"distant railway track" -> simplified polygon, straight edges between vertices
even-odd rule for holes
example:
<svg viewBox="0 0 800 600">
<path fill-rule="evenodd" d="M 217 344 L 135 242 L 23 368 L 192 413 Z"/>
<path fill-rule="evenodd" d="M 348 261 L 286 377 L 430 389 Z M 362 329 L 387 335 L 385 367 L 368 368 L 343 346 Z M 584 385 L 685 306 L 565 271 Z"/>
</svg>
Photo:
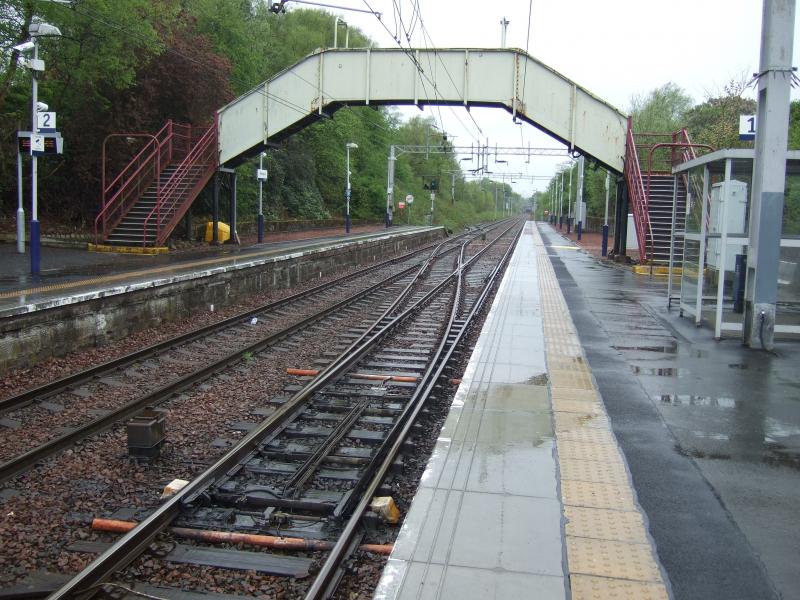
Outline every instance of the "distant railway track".
<svg viewBox="0 0 800 600">
<path fill-rule="evenodd" d="M 298 365 L 297 379 L 286 387 L 287 396 L 271 399 L 272 412 L 245 437 L 182 490 L 142 519 L 138 526 L 108 548 L 85 569 L 52 595 L 52 599 L 84 597 L 136 559 L 158 535 L 177 524 L 179 533 L 224 528 L 233 523 L 248 523 L 249 530 L 278 532 L 279 536 L 295 533 L 318 540 L 307 547 L 328 549 L 328 555 L 307 591 L 307 598 L 327 598 L 341 576 L 341 564 L 361 539 L 359 523 L 432 390 L 441 382 L 446 366 L 502 272 L 521 229 L 518 223 L 506 224 L 500 233 L 484 245 L 477 235 L 459 242 L 455 249 L 441 246 L 411 275 L 405 271 L 393 276 L 393 298 L 372 302 L 378 313 L 365 313 L 364 325 L 354 330 L 336 349 L 336 356 L 315 365 Z M 476 242 L 481 248 L 471 251 L 470 242 Z"/>
</svg>

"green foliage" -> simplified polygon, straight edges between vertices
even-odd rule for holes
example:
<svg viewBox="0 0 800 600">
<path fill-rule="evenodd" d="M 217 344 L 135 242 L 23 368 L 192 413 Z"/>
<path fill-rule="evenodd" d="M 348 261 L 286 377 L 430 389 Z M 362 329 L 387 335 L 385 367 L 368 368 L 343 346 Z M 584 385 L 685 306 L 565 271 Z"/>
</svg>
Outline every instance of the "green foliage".
<svg viewBox="0 0 800 600">
<path fill-rule="evenodd" d="M 631 100 L 631 114 L 633 118 L 633 127 L 635 132 L 671 132 L 681 128 L 685 114 L 692 106 L 693 102 L 690 96 L 681 88 L 674 83 L 670 82 L 644 95 L 634 95 Z"/>
<path fill-rule="evenodd" d="M 749 148 L 753 147 L 753 142 L 738 140 L 739 116 L 756 113 L 756 104 L 754 100 L 741 97 L 747 86 L 746 80 L 737 81 L 731 80 L 717 96 L 710 97 L 704 102 L 690 109 L 685 115 L 685 125 L 693 142 L 709 144 L 716 149 L 723 148 Z"/>
</svg>

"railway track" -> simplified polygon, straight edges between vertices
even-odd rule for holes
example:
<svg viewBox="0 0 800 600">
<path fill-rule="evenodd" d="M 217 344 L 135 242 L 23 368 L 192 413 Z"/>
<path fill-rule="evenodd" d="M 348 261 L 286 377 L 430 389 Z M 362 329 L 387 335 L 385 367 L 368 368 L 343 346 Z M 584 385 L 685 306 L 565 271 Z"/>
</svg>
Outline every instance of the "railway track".
<svg viewBox="0 0 800 600">
<path fill-rule="evenodd" d="M 368 316 L 314 365 L 297 365 L 296 379 L 288 384 L 283 395 L 270 399 L 270 414 L 228 452 L 165 503 L 145 516 L 131 531 L 108 548 L 86 547 L 83 551 L 102 551 L 101 555 L 50 597 L 54 599 L 86 596 L 138 558 L 157 536 L 187 537 L 204 541 L 215 537 L 231 541 L 279 536 L 297 536 L 306 550 L 327 550 L 327 556 L 307 589 L 307 598 L 328 598 L 342 576 L 342 563 L 361 542 L 363 531 L 360 524 L 376 491 L 400 453 L 403 443 L 431 393 L 441 383 L 449 360 L 484 303 L 509 257 L 521 228 L 517 222 L 505 228 L 492 240 L 475 250 L 466 239 L 451 253 L 440 247 L 413 275 L 397 275 L 394 281 L 393 298 L 370 299 L 379 315 Z M 277 555 L 265 571 L 280 575 L 304 576 L 311 571 L 311 559 Z M 243 555 L 231 560 L 247 560 Z"/>
<path fill-rule="evenodd" d="M 416 251 L 212 324 L 50 383 L 0 401 L 0 411 L 15 427 L 0 430 L 0 482 L 7 480 L 80 441 L 130 417 L 145 408 L 158 405 L 214 376 L 281 344 L 280 351 L 300 345 L 304 336 L 313 336 L 326 320 L 373 312 L 380 303 L 396 294 L 395 288 L 403 284 L 431 255 L 452 253 L 459 243 L 460 236 L 427 249 Z"/>
</svg>

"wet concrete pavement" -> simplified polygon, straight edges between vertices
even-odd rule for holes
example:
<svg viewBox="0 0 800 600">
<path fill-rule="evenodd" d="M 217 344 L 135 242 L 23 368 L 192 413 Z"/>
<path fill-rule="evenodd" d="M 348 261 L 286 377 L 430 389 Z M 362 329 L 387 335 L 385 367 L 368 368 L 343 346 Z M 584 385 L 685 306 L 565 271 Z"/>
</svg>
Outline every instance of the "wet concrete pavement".
<svg viewBox="0 0 800 600">
<path fill-rule="evenodd" d="M 581 250 L 566 248 L 572 244 L 547 225 L 539 224 L 541 232 L 616 435 L 627 460 L 640 505 L 646 513 L 660 560 L 667 572 L 675 599 L 800 598 L 800 368 L 800 346 L 796 343 L 778 343 L 777 356 L 744 348 L 738 340 L 713 341 L 712 332 L 678 316 L 678 310 L 667 311 L 665 281 L 636 275 L 623 268 L 598 261 Z"/>
</svg>

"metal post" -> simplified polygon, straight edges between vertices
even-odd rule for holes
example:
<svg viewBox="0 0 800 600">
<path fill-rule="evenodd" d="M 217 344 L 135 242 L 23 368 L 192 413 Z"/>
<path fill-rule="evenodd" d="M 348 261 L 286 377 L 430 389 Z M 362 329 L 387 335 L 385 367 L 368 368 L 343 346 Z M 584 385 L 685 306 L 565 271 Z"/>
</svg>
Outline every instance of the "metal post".
<svg viewBox="0 0 800 600">
<path fill-rule="evenodd" d="M 451 174 L 451 205 L 455 205 L 455 172 L 454 172 L 452 173 Z"/>
<path fill-rule="evenodd" d="M 728 248 L 727 247 L 729 198 L 727 196 L 729 192 L 732 167 L 732 159 L 726 159 L 724 181 L 720 196 L 720 204 L 718 214 L 718 218 L 722 220 L 718 223 L 720 236 L 717 242 L 719 245 L 719 257 L 717 265 L 717 287 L 714 326 L 715 331 L 714 336 L 715 340 L 720 340 L 722 336 L 721 329 L 723 316 L 724 292 Z"/>
<path fill-rule="evenodd" d="M 572 208 L 572 183 L 573 171 L 572 166 L 570 166 L 569 173 L 568 199 L 567 227 L 567 234 L 569 235 L 571 232 L 572 219 L 573 215 Z"/>
<path fill-rule="evenodd" d="M 388 159 L 387 180 L 387 200 L 385 218 L 385 227 L 388 228 L 392 225 L 394 205 L 393 200 L 396 154 L 396 149 L 395 145 L 390 145 L 390 154 Z"/>
<path fill-rule="evenodd" d="M 230 174 L 230 195 L 229 199 L 230 241 L 232 243 L 238 243 L 238 237 L 236 232 L 237 228 L 237 175 L 235 170 L 231 170 Z"/>
<path fill-rule="evenodd" d="M 673 276 L 676 232 L 677 210 L 678 182 L 679 175 L 673 175 L 673 193 L 671 219 L 671 229 L 668 274 L 668 287 L 667 291 L 668 307 L 669 309 L 671 306 L 673 283 Z"/>
<path fill-rule="evenodd" d="M 605 180 L 605 198 L 604 221 L 602 229 L 602 243 L 601 254 L 604 258 L 607 256 L 609 235 L 608 218 L 610 184 L 610 173 L 607 172 Z"/>
<path fill-rule="evenodd" d="M 212 244 L 216 245 L 219 241 L 218 222 L 219 224 L 219 201 L 220 185 L 219 170 L 214 175 L 213 199 L 212 216 Z"/>
<path fill-rule="evenodd" d="M 32 151 L 31 162 L 31 188 L 32 210 L 30 229 L 31 263 L 31 273 L 35 275 L 40 274 L 40 224 L 38 220 L 38 170 L 37 157 Z M 38 112 L 37 108 L 38 100 L 38 85 L 37 72 L 32 69 L 32 126 L 31 147 L 32 149 L 34 136 L 38 136 Z M 33 59 L 38 61 L 38 39 L 34 37 Z"/>
<path fill-rule="evenodd" d="M 705 200 L 709 197 L 710 175 L 708 164 L 704 168 L 703 182 L 701 222 L 700 249 L 699 258 L 697 291 L 695 309 L 695 325 L 700 326 L 702 322 L 702 311 L 703 291 L 705 283 L 705 269 L 708 238 L 708 202 Z"/>
<path fill-rule="evenodd" d="M 25 215 L 23 199 L 23 178 L 22 155 L 18 150 L 17 155 L 17 168 L 18 190 L 18 206 L 16 219 L 17 233 L 17 252 L 21 254 L 25 254 Z"/>
<path fill-rule="evenodd" d="M 562 229 L 563 227 L 563 202 L 564 180 L 564 174 L 562 170 L 560 179 L 559 200 L 559 228 Z"/>
<path fill-rule="evenodd" d="M 621 206 L 619 215 L 620 219 L 619 224 L 621 225 L 615 233 L 615 242 L 617 237 L 619 238 L 619 245 L 618 256 L 627 256 L 627 231 L 628 219 L 629 197 L 627 186 L 624 180 L 621 182 L 619 201 Z"/>
<path fill-rule="evenodd" d="M 794 30 L 795 0 L 764 0 L 762 18 L 762 32 L 758 81 L 757 129 L 755 143 L 755 154 L 749 218 L 750 242 L 745 293 L 745 311 L 743 327 L 743 341 L 751 347 L 772 350 L 774 342 L 778 273 L 783 214 L 790 97 L 793 71 L 791 63 Z"/>
<path fill-rule="evenodd" d="M 430 225 L 433 226 L 434 224 L 434 213 L 435 195 L 435 191 L 432 191 L 431 194 L 430 221 Z"/>
<path fill-rule="evenodd" d="M 350 206 L 351 191 L 350 174 L 350 154 L 351 142 L 346 145 L 346 185 L 345 198 L 346 202 L 345 217 L 345 233 L 350 235 L 351 229 Z"/>
<path fill-rule="evenodd" d="M 584 216 L 583 197 L 584 173 L 584 158 L 582 155 L 579 159 L 578 176 L 578 184 L 576 204 L 577 210 L 576 209 L 577 217 L 577 239 L 581 241 L 582 235 L 582 228 Z"/>
<path fill-rule="evenodd" d="M 497 220 L 497 216 L 498 198 L 496 181 L 494 181 L 495 202 L 494 213 L 494 218 L 495 222 Z"/>
<path fill-rule="evenodd" d="M 501 26 L 501 48 L 506 48 L 507 28 L 510 22 L 504 16 L 500 22 Z"/>
<path fill-rule="evenodd" d="M 263 203 L 263 181 L 259 176 L 259 189 L 258 204 L 257 227 L 258 243 L 263 243 L 264 239 L 264 226 Z M 259 166 L 259 170 L 263 172 L 263 162 L 264 154 L 263 151 L 260 155 Z"/>
</svg>

